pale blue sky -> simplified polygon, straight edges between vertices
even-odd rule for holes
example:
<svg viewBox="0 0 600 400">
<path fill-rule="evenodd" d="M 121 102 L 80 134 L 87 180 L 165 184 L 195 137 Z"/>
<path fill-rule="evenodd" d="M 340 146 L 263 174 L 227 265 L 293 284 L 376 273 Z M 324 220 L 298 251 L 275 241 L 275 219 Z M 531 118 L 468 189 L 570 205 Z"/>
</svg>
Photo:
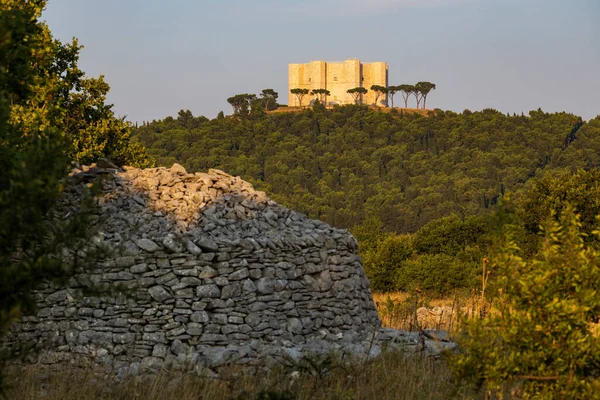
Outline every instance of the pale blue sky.
<svg viewBox="0 0 600 400">
<path fill-rule="evenodd" d="M 264 88 L 273 88 L 280 93 L 280 102 L 287 103 L 287 64 L 321 60 L 338 61 L 355 57 L 365 62 L 382 61 L 389 63 L 389 84 L 413 83 L 424 80 L 436 83 L 438 88 L 428 96 L 428 107 L 454 110 L 494 108 L 504 112 L 525 112 L 540 107 L 546 111 L 569 111 L 588 119 L 600 114 L 600 0 L 246 0 L 50 0 L 44 16 L 55 36 L 64 41 L 76 36 L 84 46 L 79 64 L 90 77 L 104 74 L 112 89 L 109 98 L 118 114 L 137 122 L 173 116 L 182 108 L 213 119 L 220 110 L 232 112 L 226 98 L 238 93 L 257 93 Z M 396 95 L 396 103 L 400 104 L 402 96 Z"/>
</svg>

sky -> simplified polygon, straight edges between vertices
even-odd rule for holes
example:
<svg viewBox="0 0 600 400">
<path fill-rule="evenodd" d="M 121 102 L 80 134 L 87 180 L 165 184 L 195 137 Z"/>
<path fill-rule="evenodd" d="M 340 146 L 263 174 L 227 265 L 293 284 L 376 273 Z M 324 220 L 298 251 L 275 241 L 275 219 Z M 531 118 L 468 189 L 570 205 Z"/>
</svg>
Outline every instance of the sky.
<svg viewBox="0 0 600 400">
<path fill-rule="evenodd" d="M 427 98 L 427 107 L 457 111 L 493 108 L 503 112 L 518 113 L 540 108 L 546 111 L 566 111 L 590 119 L 600 114 L 600 0 L 169 0 L 50 0 L 43 15 L 55 37 L 65 42 L 76 37 L 83 46 L 79 66 L 90 76 L 104 75 L 111 88 L 109 99 L 117 114 L 133 122 L 142 122 L 176 115 L 181 108 L 212 119 L 220 111 L 232 113 L 226 98 L 239 93 L 258 93 L 266 87 L 279 91 L 279 103 L 287 104 L 287 65 L 315 60 L 340 61 L 355 57 L 363 62 L 384 61 L 389 64 L 389 85 L 430 81 L 438 86 Z M 402 104 L 399 93 L 394 103 Z"/>
</svg>

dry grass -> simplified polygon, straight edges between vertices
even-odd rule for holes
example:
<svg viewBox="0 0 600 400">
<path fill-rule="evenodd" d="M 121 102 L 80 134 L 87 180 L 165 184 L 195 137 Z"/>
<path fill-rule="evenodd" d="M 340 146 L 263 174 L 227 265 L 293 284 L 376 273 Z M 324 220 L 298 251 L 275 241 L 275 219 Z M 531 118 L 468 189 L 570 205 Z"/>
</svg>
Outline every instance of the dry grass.
<svg viewBox="0 0 600 400">
<path fill-rule="evenodd" d="M 401 292 L 379 293 L 373 293 L 373 298 L 381 321 L 384 327 L 414 331 L 422 328 L 447 330 L 453 332 L 459 329 L 464 317 L 472 318 L 481 316 L 483 312 L 488 312 L 490 305 L 484 301 L 480 290 L 473 290 L 469 293 L 456 293 L 453 297 L 443 298 L 429 298 L 418 294 Z M 425 307 L 430 310 L 436 307 L 445 307 L 443 315 L 430 314 L 425 318 L 417 317 L 417 309 L 421 307 Z"/>
<path fill-rule="evenodd" d="M 202 399 L 280 399 L 448 399 L 458 395 L 450 373 L 445 362 L 418 355 L 408 355 L 390 351 L 368 363 L 358 362 L 351 364 L 339 363 L 325 357 L 302 366 L 282 366 L 268 370 L 246 370 L 238 368 L 230 368 L 220 371 L 219 377 L 205 377 L 176 373 L 154 376 L 131 377 L 118 382 L 112 377 L 93 371 L 30 367 L 21 370 L 14 367 L 9 371 L 7 382 L 9 386 L 7 393 L 8 398 L 25 400 L 42 399 L 50 400 L 91 399 L 149 400 L 168 399 L 193 400 Z"/>
</svg>

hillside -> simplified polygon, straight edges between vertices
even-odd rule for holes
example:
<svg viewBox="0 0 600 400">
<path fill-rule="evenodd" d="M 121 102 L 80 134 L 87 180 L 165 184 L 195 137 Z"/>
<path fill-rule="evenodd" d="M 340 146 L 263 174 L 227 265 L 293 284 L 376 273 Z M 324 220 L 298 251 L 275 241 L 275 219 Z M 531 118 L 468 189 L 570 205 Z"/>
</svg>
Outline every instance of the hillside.
<svg viewBox="0 0 600 400">
<path fill-rule="evenodd" d="M 600 164 L 600 117 L 586 123 L 573 114 L 532 111 L 527 115 L 506 115 L 491 109 L 475 112 L 440 111 L 427 117 L 417 114 L 391 114 L 359 106 L 342 106 L 329 110 L 319 107 L 296 113 L 261 114 L 240 118 L 216 118 L 195 117 L 188 111 L 181 111 L 177 118 L 169 117 L 140 126 L 134 133 L 157 160 L 158 165 L 170 165 L 176 161 L 193 171 L 219 168 L 249 181 L 282 204 L 338 227 L 353 227 L 370 216 L 379 217 L 386 229 L 398 233 L 413 232 L 432 220 L 454 213 L 460 217 L 485 214 L 495 205 L 502 193 L 518 191 L 530 178 L 565 169 L 590 168 Z"/>
</svg>

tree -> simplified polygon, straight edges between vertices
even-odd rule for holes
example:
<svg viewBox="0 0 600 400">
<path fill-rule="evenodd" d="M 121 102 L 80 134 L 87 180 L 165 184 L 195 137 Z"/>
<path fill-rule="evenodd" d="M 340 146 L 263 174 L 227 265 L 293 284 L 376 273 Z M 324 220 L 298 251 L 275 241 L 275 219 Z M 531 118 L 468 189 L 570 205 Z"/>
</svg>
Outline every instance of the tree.
<svg viewBox="0 0 600 400">
<path fill-rule="evenodd" d="M 347 92 L 348 93 L 353 97 L 355 104 L 359 104 L 360 101 L 362 104 L 362 95 L 366 94 L 368 91 L 366 88 L 362 87 L 356 87 L 354 88 L 348 89 Z"/>
<path fill-rule="evenodd" d="M 238 94 L 227 98 L 227 102 L 232 106 L 234 114 L 238 114 L 241 109 L 243 104 L 245 100 L 244 95 L 240 94 Z"/>
<path fill-rule="evenodd" d="M 247 115 L 250 109 L 251 102 L 256 99 L 256 95 L 252 94 L 245 93 L 243 94 L 238 94 L 234 96 L 228 98 L 227 100 L 232 106 L 235 115 Z"/>
<path fill-rule="evenodd" d="M 391 101 L 391 106 L 393 109 L 394 105 L 394 95 L 400 90 L 398 86 L 390 86 L 387 88 Z"/>
<path fill-rule="evenodd" d="M 426 100 L 428 93 L 432 90 L 436 89 L 436 85 L 430 82 L 419 82 L 415 85 L 417 89 L 418 88 L 423 100 L 423 107 L 425 110 L 426 106 Z"/>
<path fill-rule="evenodd" d="M 120 165 L 126 164 L 140 167 L 151 166 L 153 162 L 140 144 L 131 138 L 133 126 L 123 118 L 117 118 L 112 110 L 112 105 L 106 103 L 106 97 L 110 88 L 101 75 L 97 78 L 87 78 L 82 70 L 78 67 L 79 53 L 82 47 L 75 38 L 69 43 L 64 44 L 53 38 L 47 26 L 36 18 L 37 9 L 42 10 L 47 2 L 43 0 L 24 1 L 6 0 L 1 3 L 2 23 L 10 32 L 10 49 L 5 56 L 4 64 L 8 71 L 5 87 L 12 104 L 18 103 L 22 98 L 28 98 L 27 102 L 18 107 L 13 107 L 10 118 L 14 122 L 19 121 L 26 134 L 36 134 L 32 130 L 47 126 L 53 126 L 65 135 L 70 144 L 69 155 L 75 161 L 88 164 L 94 162 L 100 157 L 105 157 Z M 45 85 L 38 85 L 36 93 L 18 92 L 20 85 L 30 79 L 41 81 L 41 76 L 46 76 Z M 18 65 L 30 51 L 37 51 L 36 61 L 30 64 Z M 23 25 L 16 13 L 31 13 L 34 22 Z M 29 124 L 33 117 L 42 124 Z"/>
<path fill-rule="evenodd" d="M 557 174 L 547 174 L 541 178 L 536 180 L 526 190 L 522 191 L 516 200 L 516 215 L 525 233 L 518 244 L 527 252 L 535 251 L 539 244 L 540 225 L 554 212 L 555 218 L 559 218 L 567 204 L 571 205 L 580 216 L 580 221 L 583 231 L 587 236 L 588 241 L 597 239 L 592 233 L 597 227 L 596 216 L 600 214 L 600 173 L 596 168 L 589 171 L 580 170 L 573 174 L 569 172 L 564 172 Z"/>
<path fill-rule="evenodd" d="M 420 108 L 420 102 L 422 98 L 422 93 L 421 88 L 416 86 L 417 85 L 413 85 L 412 88 L 411 94 L 414 95 L 414 96 L 416 100 L 416 107 L 417 109 Z"/>
<path fill-rule="evenodd" d="M 388 91 L 388 88 L 384 86 L 376 85 L 372 85 L 370 89 L 375 92 L 375 105 L 379 107 L 378 99 L 383 95 L 387 95 Z M 387 99 L 383 102 L 387 104 Z"/>
<path fill-rule="evenodd" d="M 274 110 L 277 108 L 277 103 L 278 93 L 272 89 L 263 89 L 260 95 L 263 101 L 263 106 L 266 112 Z"/>
<path fill-rule="evenodd" d="M 326 89 L 313 89 L 310 94 L 314 96 L 324 105 L 326 105 L 327 99 L 327 98 L 330 94 L 330 91 Z"/>
<path fill-rule="evenodd" d="M 597 377 L 600 373 L 600 338 L 597 333 L 600 304 L 600 253 L 592 245 L 586 245 L 579 217 L 568 204 L 558 220 L 551 218 L 544 223 L 542 247 L 538 255 L 530 259 L 523 259 L 509 227 L 505 227 L 499 254 L 492 259 L 492 269 L 497 276 L 495 285 L 498 289 L 493 299 L 494 308 L 483 318 L 467 321 L 464 334 L 459 337 L 459 343 L 463 351 L 450 359 L 456 374 L 461 379 L 483 389 L 493 398 L 505 392 L 516 398 L 564 399 L 569 398 L 596 398 L 600 384 Z"/>
<path fill-rule="evenodd" d="M 403 85 L 396 86 L 397 90 L 400 91 L 403 97 L 405 105 L 405 108 L 408 108 L 408 100 L 409 96 L 413 93 L 414 89 L 414 85 L 405 84 L 401 84 Z"/>
<path fill-rule="evenodd" d="M 298 100 L 299 106 L 302 107 L 302 101 L 303 97 L 307 95 L 309 93 L 309 89 L 298 88 L 295 88 L 290 90 L 290 92 L 296 96 Z"/>
<path fill-rule="evenodd" d="M 87 213 L 94 204 L 91 199 L 75 205 L 68 215 L 58 215 L 55 207 L 65 185 L 73 157 L 80 157 L 73 149 L 73 141 L 82 135 L 77 129 L 85 123 L 76 120 L 84 115 L 92 118 L 88 121 L 90 134 L 96 123 L 118 124 L 100 103 L 95 103 L 100 116 L 89 115 L 85 112 L 68 114 L 71 106 L 65 103 L 79 98 L 84 109 L 89 103 L 83 101 L 84 94 L 95 95 L 81 88 L 73 94 L 71 82 L 84 82 L 74 66 L 63 75 L 55 75 L 63 66 L 65 46 L 52 38 L 47 26 L 39 21 L 46 2 L 41 0 L 4 0 L 0 5 L 0 165 L 2 172 L 0 179 L 0 340 L 20 315 L 35 312 L 35 304 L 30 292 L 45 280 L 65 280 L 81 264 L 77 262 L 85 248 L 88 256 L 95 255 L 88 245 L 93 232 Z M 128 145 L 122 141 L 116 145 Z"/>
</svg>

